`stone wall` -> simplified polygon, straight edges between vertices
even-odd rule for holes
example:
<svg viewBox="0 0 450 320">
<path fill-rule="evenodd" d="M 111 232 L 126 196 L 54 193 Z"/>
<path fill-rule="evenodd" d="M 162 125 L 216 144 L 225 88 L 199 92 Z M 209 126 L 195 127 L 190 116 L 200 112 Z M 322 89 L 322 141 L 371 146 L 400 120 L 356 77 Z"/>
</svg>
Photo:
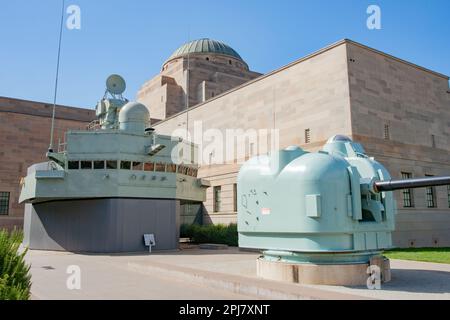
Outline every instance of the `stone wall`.
<svg viewBox="0 0 450 320">
<path fill-rule="evenodd" d="M 0 215 L 0 228 L 17 226 L 22 227 L 24 210 L 24 205 L 18 203 L 20 189 L 19 180 L 25 176 L 27 169 L 31 164 L 47 160 L 45 156 L 49 145 L 51 123 L 52 105 L 31 101 L 0 97 L 0 191 L 10 192 L 9 215 Z M 58 140 L 64 140 L 64 133 L 69 129 L 85 129 L 87 124 L 95 118 L 95 112 L 91 110 L 61 106 L 57 106 L 56 113 L 54 140 L 54 149 L 57 149 Z"/>
<path fill-rule="evenodd" d="M 420 67 L 357 44 L 349 42 L 348 46 L 352 126 L 354 139 L 362 142 L 367 152 L 385 165 L 394 178 L 401 178 L 401 172 L 412 173 L 412 177 L 422 177 L 426 175 L 450 175 L 450 99 L 448 77 Z M 436 207 L 428 208 L 425 196 L 426 192 L 424 188 L 412 190 L 414 208 L 403 208 L 402 191 L 395 191 L 398 206 L 397 230 L 394 234 L 394 243 L 399 246 L 450 246 L 450 213 L 449 192 L 446 186 L 435 188 Z"/>
</svg>

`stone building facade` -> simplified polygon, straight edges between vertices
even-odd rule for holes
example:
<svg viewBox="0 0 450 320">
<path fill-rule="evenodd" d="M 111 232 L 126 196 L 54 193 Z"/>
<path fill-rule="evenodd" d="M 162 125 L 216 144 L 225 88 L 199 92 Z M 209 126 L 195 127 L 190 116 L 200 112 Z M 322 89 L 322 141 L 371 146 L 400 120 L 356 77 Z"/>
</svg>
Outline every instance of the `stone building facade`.
<svg viewBox="0 0 450 320">
<path fill-rule="evenodd" d="M 179 132 L 180 127 L 188 128 L 190 136 L 194 136 L 200 122 L 203 134 L 209 129 L 220 130 L 225 137 L 227 129 L 249 130 L 270 128 L 279 130 L 279 147 L 284 148 L 290 145 L 297 145 L 309 151 L 315 151 L 321 148 L 328 138 L 336 134 L 344 134 L 363 144 L 368 154 L 383 163 L 395 178 L 450 174 L 450 94 L 447 76 L 426 69 L 349 40 L 343 40 L 279 69 L 244 83 L 232 89 L 173 115 L 166 114 L 163 121 L 155 124 L 156 131 L 165 134 Z M 397 226 L 393 239 L 396 246 L 450 246 L 450 186 L 400 191 L 395 192 L 398 207 Z M 208 190 L 202 214 L 204 222 L 225 223 L 236 221 L 236 177 L 243 159 L 235 158 L 225 163 L 215 163 L 211 161 L 200 168 L 199 175 L 211 181 L 212 186 Z M 193 141 L 201 144 L 200 149 L 207 147 L 208 143 L 204 141 Z M 145 91 L 140 90 L 140 99 L 146 102 Z M 249 153 L 258 154 L 259 150 L 248 147 Z M 155 109 L 149 101 L 150 112 Z M 193 67 L 190 71 L 191 78 L 195 71 Z"/>
<path fill-rule="evenodd" d="M 23 226 L 24 205 L 18 203 L 21 186 L 20 179 L 26 175 L 27 168 L 34 163 L 46 161 L 46 151 L 49 146 L 52 110 L 53 105 L 49 104 L 4 97 L 0 97 L 0 228 L 11 228 L 15 226 L 19 228 Z M 64 140 L 64 133 L 70 129 L 84 129 L 95 117 L 95 111 L 86 109 L 63 106 L 57 106 L 55 120 L 54 149 Z"/>
</svg>

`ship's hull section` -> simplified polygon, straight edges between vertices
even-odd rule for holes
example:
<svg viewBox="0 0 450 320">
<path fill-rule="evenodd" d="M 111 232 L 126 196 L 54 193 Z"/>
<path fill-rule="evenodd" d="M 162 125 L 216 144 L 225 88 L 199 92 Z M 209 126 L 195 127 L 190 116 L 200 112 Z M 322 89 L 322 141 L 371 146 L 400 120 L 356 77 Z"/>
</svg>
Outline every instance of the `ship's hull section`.
<svg viewBox="0 0 450 320">
<path fill-rule="evenodd" d="M 24 245 L 32 249 L 80 252 L 110 253 L 148 251 L 143 239 L 143 234 L 154 234 L 156 243 L 152 250 L 172 250 L 178 248 L 179 238 L 180 204 L 179 200 L 167 199 L 106 198 L 100 199 L 85 199 L 54 201 L 31 204 L 26 204 L 24 226 Z"/>
</svg>

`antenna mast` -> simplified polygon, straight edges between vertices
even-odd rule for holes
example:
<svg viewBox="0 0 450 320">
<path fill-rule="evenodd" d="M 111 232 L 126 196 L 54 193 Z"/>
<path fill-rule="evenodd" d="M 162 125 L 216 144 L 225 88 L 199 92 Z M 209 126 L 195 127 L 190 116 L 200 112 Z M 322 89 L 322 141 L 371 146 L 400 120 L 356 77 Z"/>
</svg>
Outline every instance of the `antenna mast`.
<svg viewBox="0 0 450 320">
<path fill-rule="evenodd" d="M 51 125 L 50 140 L 48 152 L 53 152 L 53 145 L 54 125 L 55 117 L 56 101 L 57 97 L 58 81 L 59 74 L 60 56 L 62 39 L 63 27 L 64 14 L 65 4 L 65 0 L 62 0 L 61 18 L 60 23 L 59 37 L 57 58 L 56 69 L 55 83 L 54 92 L 53 106 L 52 115 Z"/>
</svg>

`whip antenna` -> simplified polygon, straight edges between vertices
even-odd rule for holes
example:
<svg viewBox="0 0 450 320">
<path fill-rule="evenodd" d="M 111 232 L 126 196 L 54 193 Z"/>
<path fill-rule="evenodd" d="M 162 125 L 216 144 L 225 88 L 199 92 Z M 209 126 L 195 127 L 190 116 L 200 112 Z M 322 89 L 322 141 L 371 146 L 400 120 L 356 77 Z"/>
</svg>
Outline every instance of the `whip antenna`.
<svg viewBox="0 0 450 320">
<path fill-rule="evenodd" d="M 48 152 L 53 152 L 53 145 L 54 125 L 55 117 L 56 101 L 57 97 L 58 81 L 59 73 L 60 57 L 61 47 L 63 28 L 64 13 L 65 5 L 65 0 L 62 0 L 61 18 L 60 23 L 59 37 L 58 46 L 57 60 L 56 67 L 56 74 L 55 79 L 54 94 L 53 103 L 52 116 L 51 125 L 50 140 Z"/>
</svg>

